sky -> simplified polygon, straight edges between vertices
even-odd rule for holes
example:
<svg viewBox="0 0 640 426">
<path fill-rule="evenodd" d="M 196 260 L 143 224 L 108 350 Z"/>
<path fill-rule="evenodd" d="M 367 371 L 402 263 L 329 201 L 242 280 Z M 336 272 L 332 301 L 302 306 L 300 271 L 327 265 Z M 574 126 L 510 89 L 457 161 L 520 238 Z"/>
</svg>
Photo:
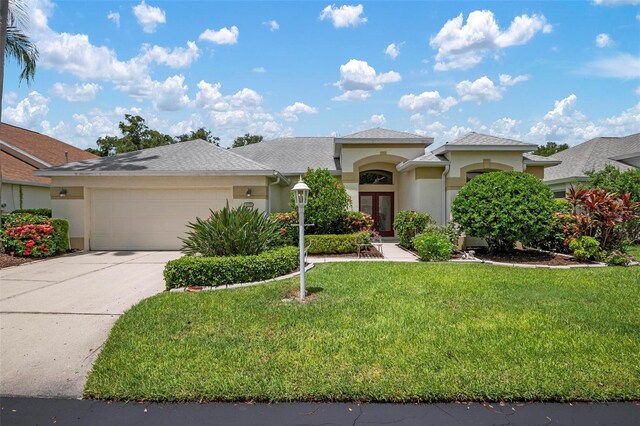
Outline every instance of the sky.
<svg viewBox="0 0 640 426">
<path fill-rule="evenodd" d="M 377 126 L 435 137 L 434 147 L 472 131 L 492 134 L 540 144 L 550 140 L 571 145 L 599 136 L 619 136 L 640 132 L 640 0 L 548 1 L 440 1 L 331 3 L 327 2 L 111 1 L 24 0 L 31 21 L 25 30 L 40 51 L 34 83 L 18 82 L 19 69 L 12 60 L 6 64 L 2 120 L 55 137 L 82 148 L 93 147 L 98 137 L 118 134 L 118 124 L 126 114 L 142 115 L 151 128 L 176 136 L 204 126 L 229 146 L 236 136 L 248 133 L 263 135 L 267 139 L 288 136 L 338 136 Z"/>
</svg>

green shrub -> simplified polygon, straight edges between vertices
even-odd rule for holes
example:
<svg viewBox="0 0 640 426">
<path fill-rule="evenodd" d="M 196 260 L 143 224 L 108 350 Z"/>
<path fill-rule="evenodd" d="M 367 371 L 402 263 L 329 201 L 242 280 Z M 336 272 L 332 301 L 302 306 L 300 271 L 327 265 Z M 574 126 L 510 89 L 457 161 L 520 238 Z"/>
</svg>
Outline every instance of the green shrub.
<svg viewBox="0 0 640 426">
<path fill-rule="evenodd" d="M 454 221 L 458 223 L 466 235 L 485 239 L 491 251 L 504 251 L 512 249 L 515 243 L 519 241 L 526 245 L 531 245 L 549 233 L 554 211 L 553 196 L 549 188 L 541 181 L 531 174 L 512 171 L 501 171 L 482 174 L 474 178 L 462 187 L 453 202 L 452 213 Z"/>
<path fill-rule="evenodd" d="M 278 237 L 274 245 L 277 246 L 298 245 L 298 226 L 296 225 L 298 222 L 298 217 L 297 212 L 280 212 L 278 213 L 272 213 L 270 216 L 273 221 L 277 224 L 279 230 Z"/>
<path fill-rule="evenodd" d="M 210 217 L 206 219 L 196 218 L 196 222 L 187 224 L 189 231 L 186 238 L 182 238 L 183 243 L 182 252 L 188 255 L 219 256 L 254 255 L 259 254 L 278 243 L 281 230 L 276 222 L 272 221 L 267 214 L 247 206 L 232 208 L 228 204 L 221 211 L 211 212 Z"/>
<path fill-rule="evenodd" d="M 424 232 L 429 232 L 438 233 L 446 236 L 453 245 L 457 246 L 458 242 L 458 238 L 460 235 L 459 231 L 457 227 L 454 223 L 449 223 L 445 226 L 436 224 L 434 223 L 430 223 L 425 227 Z"/>
<path fill-rule="evenodd" d="M 343 184 L 326 169 L 319 169 L 313 170 L 309 169 L 303 176 L 304 181 L 310 189 L 308 203 L 305 207 L 305 223 L 315 225 L 306 229 L 309 234 L 328 234 L 333 233 L 336 226 L 340 226 L 340 221 L 344 218 L 344 214 L 351 204 L 351 199 L 347 193 Z M 290 204 L 292 208 L 296 208 L 293 198 L 293 194 L 291 194 Z"/>
<path fill-rule="evenodd" d="M 604 259 L 606 264 L 612 266 L 628 266 L 631 261 L 633 261 L 633 257 L 625 253 L 620 250 L 614 250 L 608 254 Z"/>
<path fill-rule="evenodd" d="M 352 234 L 340 234 L 336 235 L 332 234 L 322 235 L 305 235 L 305 244 L 308 248 L 308 254 L 332 254 L 355 253 L 357 252 L 356 238 L 359 238 L 359 234 L 356 233 Z"/>
<path fill-rule="evenodd" d="M 416 251 L 422 261 L 432 261 L 445 260 L 449 259 L 453 251 L 454 245 L 446 234 L 433 231 L 420 234 L 415 237 L 413 243 Z"/>
<path fill-rule="evenodd" d="M 34 208 L 32 209 L 18 209 L 11 212 L 11 214 L 30 214 L 39 216 L 43 216 L 51 218 L 52 216 L 52 210 L 49 208 Z"/>
<path fill-rule="evenodd" d="M 580 236 L 571 240 L 569 244 L 569 248 L 573 253 L 576 258 L 583 260 L 593 260 L 599 258 L 600 249 L 600 245 L 599 241 L 595 238 L 587 236 Z"/>
<path fill-rule="evenodd" d="M 419 213 L 415 211 L 404 210 L 399 212 L 396 214 L 393 226 L 400 243 L 404 247 L 409 248 L 413 248 L 413 241 L 416 236 L 417 235 L 424 232 L 427 227 L 435 223 L 428 213 Z"/>
<path fill-rule="evenodd" d="M 367 213 L 358 211 L 344 211 L 341 220 L 333 227 L 332 234 L 350 234 L 362 231 L 373 231 L 374 222 L 373 218 Z"/>
<path fill-rule="evenodd" d="M 45 257 L 50 256 L 68 251 L 69 247 L 68 228 L 68 222 L 63 219 L 52 219 L 45 216 L 40 216 L 27 213 L 19 213 L 3 215 L 3 231 L 0 236 L 3 251 L 9 255 L 29 257 Z"/>
<path fill-rule="evenodd" d="M 534 247 L 558 253 L 564 253 L 568 252 L 568 246 L 566 242 L 569 230 L 570 222 L 566 215 L 571 212 L 571 205 L 564 199 L 555 199 L 553 202 L 555 212 L 552 221 L 549 232 L 541 239 L 533 244 Z"/>
<path fill-rule="evenodd" d="M 167 262 L 164 271 L 164 276 L 167 289 L 178 288 L 190 286 L 217 286 L 266 280 L 290 273 L 296 269 L 299 265 L 298 249 L 294 247 L 282 247 L 269 250 L 257 255 L 243 256 L 209 257 L 199 256 L 187 256 Z"/>
</svg>

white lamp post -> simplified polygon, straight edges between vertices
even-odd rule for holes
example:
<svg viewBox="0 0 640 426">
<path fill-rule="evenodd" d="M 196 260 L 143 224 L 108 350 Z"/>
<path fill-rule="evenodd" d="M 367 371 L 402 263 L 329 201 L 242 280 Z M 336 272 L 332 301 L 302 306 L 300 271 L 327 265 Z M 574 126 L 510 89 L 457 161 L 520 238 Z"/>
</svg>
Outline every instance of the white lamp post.
<svg viewBox="0 0 640 426">
<path fill-rule="evenodd" d="M 292 189 L 295 199 L 295 203 L 298 207 L 299 221 L 299 245 L 300 267 L 300 301 L 303 301 L 305 297 L 305 270 L 304 247 L 304 207 L 307 203 L 309 191 L 309 188 L 300 177 L 299 181 Z"/>
</svg>

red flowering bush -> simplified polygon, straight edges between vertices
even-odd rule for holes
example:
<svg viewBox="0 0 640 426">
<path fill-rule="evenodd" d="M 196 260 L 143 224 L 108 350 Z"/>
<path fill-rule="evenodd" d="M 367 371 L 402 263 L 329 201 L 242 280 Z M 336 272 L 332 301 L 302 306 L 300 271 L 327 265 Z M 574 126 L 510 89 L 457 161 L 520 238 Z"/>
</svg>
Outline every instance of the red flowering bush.
<svg viewBox="0 0 640 426">
<path fill-rule="evenodd" d="M 607 190 L 598 188 L 588 189 L 571 187 L 566 198 L 572 207 L 571 212 L 560 216 L 567 221 L 565 228 L 566 239 L 564 244 L 568 244 L 571 240 L 581 236 L 587 236 L 595 238 L 599 241 L 601 248 L 605 250 L 620 248 L 627 242 L 628 236 L 624 226 L 630 222 L 640 220 L 640 203 L 631 201 L 631 197 L 629 193 L 621 195 Z"/>
<path fill-rule="evenodd" d="M 8 215 L 3 218 L 3 230 L 0 238 L 5 253 L 15 256 L 28 257 L 44 257 L 56 254 L 68 250 L 68 241 L 66 233 L 67 228 L 66 221 L 28 214 L 21 214 L 17 215 Z M 57 231 L 54 221 L 60 225 Z"/>
<path fill-rule="evenodd" d="M 297 245 L 298 239 L 298 228 L 296 225 L 298 222 L 297 212 L 280 212 L 271 214 L 271 219 L 277 223 L 280 229 L 279 236 L 275 245 L 280 245 L 284 246 L 289 245 Z"/>
</svg>

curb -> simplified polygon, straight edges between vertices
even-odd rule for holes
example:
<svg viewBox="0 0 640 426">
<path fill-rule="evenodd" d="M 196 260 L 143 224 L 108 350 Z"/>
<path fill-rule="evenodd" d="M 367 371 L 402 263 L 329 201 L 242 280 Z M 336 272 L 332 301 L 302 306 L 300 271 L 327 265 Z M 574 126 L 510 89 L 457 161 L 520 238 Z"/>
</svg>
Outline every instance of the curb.
<svg viewBox="0 0 640 426">
<path fill-rule="evenodd" d="M 204 287 L 200 290 L 194 292 L 197 293 L 207 291 L 231 290 L 233 289 L 249 287 L 275 282 L 291 278 L 297 276 L 301 273 L 298 271 L 285 275 L 267 280 L 244 283 L 233 284 L 216 286 L 212 286 Z M 168 291 L 171 293 L 189 293 L 194 291 L 188 291 L 186 286 L 182 288 L 175 288 Z M 308 263 L 305 268 L 305 272 L 311 270 L 315 265 L 312 263 Z"/>
</svg>

